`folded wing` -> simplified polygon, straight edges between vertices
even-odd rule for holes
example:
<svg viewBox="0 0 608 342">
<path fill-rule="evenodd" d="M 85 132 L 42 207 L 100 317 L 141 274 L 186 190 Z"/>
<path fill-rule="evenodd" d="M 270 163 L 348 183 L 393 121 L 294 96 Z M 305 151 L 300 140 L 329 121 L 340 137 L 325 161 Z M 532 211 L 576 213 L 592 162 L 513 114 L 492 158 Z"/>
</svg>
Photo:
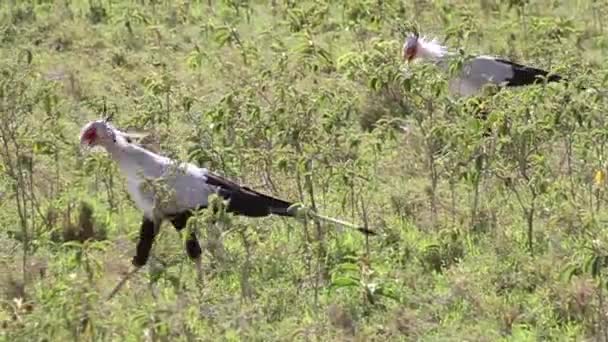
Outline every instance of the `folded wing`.
<svg viewBox="0 0 608 342">
<path fill-rule="evenodd" d="M 218 175 L 209 172 L 206 176 L 208 184 L 217 188 L 217 193 L 223 198 L 229 201 L 227 211 L 240 215 L 255 217 L 260 217 L 272 214 L 283 216 L 294 216 L 286 210 L 293 204 L 289 202 L 270 196 L 266 195 L 252 189 L 245 187 Z"/>
</svg>

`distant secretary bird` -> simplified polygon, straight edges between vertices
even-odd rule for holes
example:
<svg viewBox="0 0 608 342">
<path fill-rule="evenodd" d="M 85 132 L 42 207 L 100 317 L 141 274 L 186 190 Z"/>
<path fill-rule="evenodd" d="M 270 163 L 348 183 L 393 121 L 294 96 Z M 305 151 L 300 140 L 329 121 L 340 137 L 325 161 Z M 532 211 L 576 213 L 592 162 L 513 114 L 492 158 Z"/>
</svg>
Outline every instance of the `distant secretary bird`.
<svg viewBox="0 0 608 342">
<path fill-rule="evenodd" d="M 516 63 L 496 57 L 479 55 L 465 62 L 460 73 L 449 82 L 449 89 L 451 93 L 466 97 L 477 93 L 484 85 L 492 83 L 500 86 L 515 87 L 547 82 L 554 82 L 563 81 L 562 77 L 544 70 Z M 447 48 L 439 43 L 434 39 L 427 39 L 414 33 L 407 36 L 403 45 L 402 58 L 409 63 L 416 60 L 424 60 L 432 62 L 447 70 L 451 59 L 457 57 L 457 53 L 449 52 Z"/>
<path fill-rule="evenodd" d="M 126 177 L 128 192 L 138 208 L 143 212 L 140 233 L 132 263 L 136 268 L 126 276 L 112 292 L 108 299 L 114 295 L 130 275 L 146 264 L 149 257 L 153 242 L 163 221 L 168 220 L 179 231 L 185 228 L 188 220 L 192 215 L 194 210 L 206 208 L 209 204 L 208 197 L 215 193 L 228 201 L 226 211 L 239 215 L 251 217 L 264 217 L 272 214 L 282 216 L 293 217 L 297 216 L 298 208 L 293 203 L 272 197 L 240 185 L 204 169 L 189 163 L 182 163 L 154 153 L 134 143 L 127 133 L 122 132 L 112 126 L 108 118 L 87 123 L 81 130 L 80 143 L 83 147 L 102 146 L 118 164 L 122 173 Z M 186 251 L 188 256 L 196 262 L 199 279 L 201 279 L 200 260 L 202 251 L 195 233 L 191 232 L 186 241 Z M 307 213 L 316 218 L 353 228 L 367 234 L 374 233 L 362 227 L 357 227 L 348 223 L 310 212 Z M 161 191 L 148 186 L 150 181 L 160 181 L 165 188 Z"/>
</svg>

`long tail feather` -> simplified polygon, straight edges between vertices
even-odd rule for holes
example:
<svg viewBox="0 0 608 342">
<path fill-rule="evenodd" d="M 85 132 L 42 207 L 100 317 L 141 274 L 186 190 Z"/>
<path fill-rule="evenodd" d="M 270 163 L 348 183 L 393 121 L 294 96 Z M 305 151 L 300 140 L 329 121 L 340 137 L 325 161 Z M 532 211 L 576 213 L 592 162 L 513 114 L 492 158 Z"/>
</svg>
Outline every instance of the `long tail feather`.
<svg viewBox="0 0 608 342">
<path fill-rule="evenodd" d="M 341 220 L 316 213 L 312 210 L 309 214 L 309 215 L 320 220 L 335 224 L 349 228 L 354 229 L 366 235 L 377 235 L 376 232 L 361 226 L 358 226 L 354 224 Z"/>
<path fill-rule="evenodd" d="M 358 225 L 335 218 L 323 215 L 320 214 L 309 208 L 307 208 L 300 204 L 295 203 L 286 210 L 292 215 L 288 215 L 295 217 L 308 216 L 318 220 L 323 221 L 334 224 L 351 229 L 356 230 L 366 235 L 378 235 L 374 231 L 362 226 L 358 226 Z"/>
</svg>

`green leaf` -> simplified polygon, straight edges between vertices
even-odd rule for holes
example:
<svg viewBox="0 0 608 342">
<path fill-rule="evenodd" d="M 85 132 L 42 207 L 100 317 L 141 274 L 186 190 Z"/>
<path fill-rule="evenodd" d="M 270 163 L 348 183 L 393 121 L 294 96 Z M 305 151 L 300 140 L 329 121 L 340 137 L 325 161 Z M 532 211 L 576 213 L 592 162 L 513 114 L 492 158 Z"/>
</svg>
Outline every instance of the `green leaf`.
<svg viewBox="0 0 608 342">
<path fill-rule="evenodd" d="M 330 288 L 337 288 L 352 287 L 356 287 L 360 286 L 360 281 L 357 279 L 351 277 L 347 277 L 341 276 L 333 279 L 332 278 L 332 283 L 330 284 Z"/>
<path fill-rule="evenodd" d="M 359 272 L 359 267 L 357 264 L 351 263 L 341 263 L 343 264 L 339 264 L 336 268 L 337 271 L 336 272 L 340 271 L 347 272 L 345 271 L 350 271 Z"/>
<path fill-rule="evenodd" d="M 81 242 L 77 241 L 68 241 L 63 243 L 62 246 L 67 247 L 74 247 L 79 248 L 79 249 L 83 247 L 83 244 Z"/>
<path fill-rule="evenodd" d="M 386 287 L 382 286 L 378 289 L 377 289 L 375 294 L 384 297 L 389 298 L 398 302 L 400 302 L 400 298 L 395 292 L 393 289 Z"/>
</svg>

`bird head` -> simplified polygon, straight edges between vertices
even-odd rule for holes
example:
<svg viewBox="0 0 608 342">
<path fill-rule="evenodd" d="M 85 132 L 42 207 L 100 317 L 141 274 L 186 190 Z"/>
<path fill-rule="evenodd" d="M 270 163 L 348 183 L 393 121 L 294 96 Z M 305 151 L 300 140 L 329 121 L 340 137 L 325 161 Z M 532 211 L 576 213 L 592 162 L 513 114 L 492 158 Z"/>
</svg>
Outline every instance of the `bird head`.
<svg viewBox="0 0 608 342">
<path fill-rule="evenodd" d="M 103 120 L 98 120 L 87 123 L 81 130 L 80 141 L 81 146 L 89 147 L 102 146 L 106 146 L 111 143 L 116 142 L 116 133 L 114 129 L 110 124 L 107 119 L 101 119 Z"/>
<path fill-rule="evenodd" d="M 402 57 L 404 61 L 411 62 L 417 59 L 435 60 L 443 58 L 449 53 L 446 47 L 440 44 L 437 40 L 426 37 L 420 37 L 418 33 L 416 32 L 407 36 L 403 46 Z"/>
<path fill-rule="evenodd" d="M 411 62 L 417 55 L 419 35 L 416 33 L 412 33 L 406 37 L 405 41 L 403 46 L 402 57 L 404 61 Z"/>
<path fill-rule="evenodd" d="M 93 121 L 88 123 L 82 128 L 80 136 L 80 142 L 81 146 L 91 148 L 97 146 L 107 147 L 113 144 L 119 144 L 121 145 L 135 143 L 138 141 L 147 137 L 149 133 L 133 131 L 124 132 L 114 127 L 110 122 L 112 115 L 111 115 L 106 118 Z"/>
</svg>

